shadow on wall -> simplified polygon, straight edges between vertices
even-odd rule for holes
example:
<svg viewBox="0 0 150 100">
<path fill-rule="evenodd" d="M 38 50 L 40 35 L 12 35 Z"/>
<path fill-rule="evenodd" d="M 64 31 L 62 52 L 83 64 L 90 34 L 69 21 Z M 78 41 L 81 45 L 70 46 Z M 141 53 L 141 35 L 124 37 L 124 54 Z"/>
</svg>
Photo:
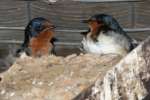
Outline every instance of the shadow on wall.
<svg viewBox="0 0 150 100">
<path fill-rule="evenodd" d="M 5 71 L 14 63 L 16 59 L 15 54 L 16 54 L 16 50 L 20 47 L 20 45 L 14 44 L 8 44 L 8 47 L 6 44 L 2 46 L 0 44 L 1 49 L 0 47 L 0 73 Z M 55 45 L 55 48 L 56 56 L 62 56 L 64 57 L 71 54 L 77 54 L 77 55 L 81 53 L 80 49 L 79 51 L 79 46 L 77 45 L 73 46 L 67 45 Z"/>
<path fill-rule="evenodd" d="M 1 50 L 0 55 L 0 73 L 6 71 L 15 61 L 16 60 L 15 53 L 17 49 L 17 45 L 8 45 L 7 49 L 5 46 L 5 49 Z"/>
</svg>

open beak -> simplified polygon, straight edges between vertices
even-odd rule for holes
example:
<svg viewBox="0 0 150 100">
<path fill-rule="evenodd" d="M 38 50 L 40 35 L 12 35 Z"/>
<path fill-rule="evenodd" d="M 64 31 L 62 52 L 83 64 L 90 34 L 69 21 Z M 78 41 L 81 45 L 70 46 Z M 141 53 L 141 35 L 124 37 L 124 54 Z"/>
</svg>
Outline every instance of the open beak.
<svg viewBox="0 0 150 100">
<path fill-rule="evenodd" d="M 51 29 L 55 29 L 57 27 L 55 25 L 51 25 L 50 27 Z"/>
</svg>

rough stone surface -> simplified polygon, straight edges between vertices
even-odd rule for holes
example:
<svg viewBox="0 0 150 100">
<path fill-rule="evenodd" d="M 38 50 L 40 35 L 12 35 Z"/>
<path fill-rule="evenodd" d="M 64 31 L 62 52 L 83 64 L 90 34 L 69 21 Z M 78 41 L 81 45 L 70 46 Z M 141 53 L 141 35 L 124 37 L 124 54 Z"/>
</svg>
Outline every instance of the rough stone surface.
<svg viewBox="0 0 150 100">
<path fill-rule="evenodd" d="M 82 93 L 77 97 L 73 100 L 150 100 L 150 38 L 149 38 L 146 40 L 134 50 L 123 59 L 115 66 L 110 70 L 107 73 L 104 77 L 105 78 L 99 77 L 98 79 L 92 87 L 86 91 Z"/>
<path fill-rule="evenodd" d="M 112 68 L 112 66 L 116 64 L 121 58 L 120 56 L 111 54 L 107 55 L 98 55 L 84 54 L 80 54 L 78 57 L 75 53 L 66 57 L 57 57 L 52 55 L 47 57 L 37 58 L 26 57 L 18 59 L 17 60 L 9 70 L 5 72 L 0 74 L 0 100 L 70 100 L 74 98 L 82 92 L 94 84 L 95 80 L 99 77 L 103 77 L 108 70 Z"/>
</svg>

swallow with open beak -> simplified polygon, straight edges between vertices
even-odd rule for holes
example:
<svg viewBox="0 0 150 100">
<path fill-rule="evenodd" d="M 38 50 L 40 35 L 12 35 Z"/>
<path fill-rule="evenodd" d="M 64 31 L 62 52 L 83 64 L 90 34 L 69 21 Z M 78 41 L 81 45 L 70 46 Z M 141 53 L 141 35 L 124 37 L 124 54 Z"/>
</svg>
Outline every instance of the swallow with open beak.
<svg viewBox="0 0 150 100">
<path fill-rule="evenodd" d="M 18 54 L 16 55 L 20 55 L 20 53 L 24 51 L 28 56 L 32 56 L 37 57 L 45 55 L 47 55 L 53 52 L 54 48 L 54 43 L 53 43 L 55 39 L 54 36 L 54 30 L 55 26 L 48 20 L 42 17 L 38 17 L 33 19 L 28 23 L 28 24 L 25 29 L 25 33 L 24 40 L 23 44 L 22 44 L 20 49 L 18 49 L 16 53 Z"/>
<path fill-rule="evenodd" d="M 87 20 L 83 20 L 84 23 L 87 23 L 89 28 L 88 31 L 80 33 L 84 36 L 82 41 L 81 44 L 81 49 L 85 52 L 89 53 L 102 54 L 110 54 L 108 53 L 118 54 L 122 56 L 126 55 L 129 52 L 137 46 L 137 42 L 136 44 L 133 39 L 127 35 L 127 33 L 123 30 L 119 24 L 116 19 L 109 15 L 103 14 L 97 14 L 91 17 Z"/>
</svg>

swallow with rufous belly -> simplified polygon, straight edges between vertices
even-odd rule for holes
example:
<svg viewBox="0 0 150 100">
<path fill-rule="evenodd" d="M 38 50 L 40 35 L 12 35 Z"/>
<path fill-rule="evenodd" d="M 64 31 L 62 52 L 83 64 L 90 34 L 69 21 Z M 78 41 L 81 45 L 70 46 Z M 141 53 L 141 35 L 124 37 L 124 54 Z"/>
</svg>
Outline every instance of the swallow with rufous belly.
<svg viewBox="0 0 150 100">
<path fill-rule="evenodd" d="M 21 48 L 16 51 L 17 56 L 21 56 L 19 55 L 23 52 L 29 56 L 38 57 L 45 55 L 50 55 L 48 54 L 54 53 L 54 40 L 55 42 L 54 34 L 54 30 L 55 26 L 48 20 L 42 17 L 39 17 L 32 19 L 28 24 L 25 29 L 25 33 L 23 45 L 22 43 Z"/>
</svg>

